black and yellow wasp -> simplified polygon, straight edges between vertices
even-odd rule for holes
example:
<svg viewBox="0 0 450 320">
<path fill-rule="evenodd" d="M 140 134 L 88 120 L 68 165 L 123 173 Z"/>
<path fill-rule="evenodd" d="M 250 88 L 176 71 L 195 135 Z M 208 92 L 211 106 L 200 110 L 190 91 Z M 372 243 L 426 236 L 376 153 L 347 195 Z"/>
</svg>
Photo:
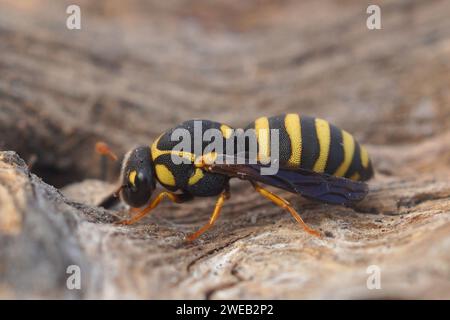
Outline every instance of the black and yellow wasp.
<svg viewBox="0 0 450 320">
<path fill-rule="evenodd" d="M 289 191 L 311 199 L 333 204 L 347 205 L 362 200 L 368 192 L 368 185 L 363 182 L 373 177 L 373 168 L 366 149 L 355 141 L 352 135 L 321 119 L 295 114 L 287 114 L 273 117 L 261 117 L 249 125 L 245 129 L 254 129 L 257 148 L 257 161 L 252 164 L 216 163 L 210 159 L 206 161 L 204 152 L 181 152 L 173 149 L 180 142 L 173 139 L 172 133 L 177 129 L 184 129 L 194 135 L 194 121 L 201 121 L 203 133 L 209 129 L 216 129 L 221 132 L 221 140 L 236 139 L 230 126 L 207 120 L 190 120 L 160 135 L 151 146 L 139 146 L 128 152 L 124 157 L 121 173 L 121 185 L 117 193 L 136 213 L 130 219 L 118 222 L 127 225 L 137 222 L 158 205 L 165 196 L 175 203 L 181 203 L 196 197 L 218 197 L 215 207 L 208 223 L 186 238 L 191 241 L 197 238 L 212 226 L 219 216 L 223 204 L 230 196 L 229 179 L 237 178 L 249 181 L 257 192 L 289 212 L 308 233 L 319 237 L 320 233 L 308 227 L 288 201 L 266 189 L 260 183 Z M 279 142 L 279 159 L 271 159 L 270 129 L 277 129 Z M 262 175 L 259 170 L 267 164 L 267 157 L 271 161 L 279 161 L 279 171 L 273 175 Z M 163 191 L 150 201 L 158 181 L 168 191 Z M 175 164 L 173 160 L 179 157 L 183 157 L 191 160 Z M 266 164 L 262 164 L 262 158 L 266 158 Z"/>
</svg>

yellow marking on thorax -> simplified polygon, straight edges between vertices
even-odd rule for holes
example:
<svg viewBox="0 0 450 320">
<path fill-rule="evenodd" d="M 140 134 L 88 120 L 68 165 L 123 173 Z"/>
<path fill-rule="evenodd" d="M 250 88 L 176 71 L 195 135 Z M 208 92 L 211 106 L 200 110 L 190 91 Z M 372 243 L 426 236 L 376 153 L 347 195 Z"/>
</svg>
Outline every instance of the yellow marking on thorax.
<svg viewBox="0 0 450 320">
<path fill-rule="evenodd" d="M 163 134 L 161 134 L 153 143 L 151 146 L 151 152 L 152 160 L 155 161 L 159 156 L 167 154 L 176 155 L 180 157 L 188 159 L 193 163 L 194 163 L 195 159 L 195 155 L 192 153 L 185 151 L 164 150 L 159 150 L 157 146 L 159 141 Z"/>
<path fill-rule="evenodd" d="M 358 172 L 356 172 L 349 178 L 352 180 L 356 181 L 360 180 L 360 176 Z"/>
<path fill-rule="evenodd" d="M 317 136 L 319 142 L 320 150 L 319 156 L 314 165 L 313 171 L 318 172 L 323 172 L 325 169 L 329 154 L 330 142 L 330 127 L 328 122 L 322 119 L 315 119 L 315 124 Z"/>
<path fill-rule="evenodd" d="M 162 134 L 160 134 L 156 140 L 152 143 L 151 148 L 151 152 L 152 160 L 156 160 L 160 155 L 164 154 L 164 152 L 158 149 L 157 145 L 158 145 L 160 139 L 164 133 Z"/>
<path fill-rule="evenodd" d="M 367 150 L 362 146 L 360 146 L 360 153 L 362 166 L 365 168 L 367 168 L 369 163 L 369 158 Z"/>
<path fill-rule="evenodd" d="M 270 137 L 269 122 L 267 117 L 261 117 L 255 121 L 255 132 L 259 148 L 258 153 L 258 160 L 264 163 L 268 163 L 270 158 Z"/>
<path fill-rule="evenodd" d="M 156 175 L 159 181 L 163 184 L 170 186 L 175 186 L 176 184 L 175 178 L 171 171 L 164 165 L 158 163 L 155 167 Z"/>
<path fill-rule="evenodd" d="M 224 124 L 223 123 L 220 127 L 221 132 L 223 136 L 225 139 L 229 139 L 231 136 L 233 132 L 233 129 L 228 126 Z"/>
<path fill-rule="evenodd" d="M 203 167 L 205 164 L 208 165 L 214 164 L 217 158 L 218 154 L 215 152 L 210 152 L 200 156 L 195 159 L 195 165 L 199 168 Z"/>
<path fill-rule="evenodd" d="M 195 184 L 204 177 L 203 170 L 197 167 L 193 175 L 189 178 L 188 183 L 189 185 L 193 185 Z"/>
<path fill-rule="evenodd" d="M 128 177 L 129 181 L 133 187 L 134 185 L 135 187 L 135 179 L 137 174 L 138 173 L 134 170 L 130 172 Z"/>
<path fill-rule="evenodd" d="M 344 130 L 342 130 L 343 145 L 344 159 L 340 166 L 339 167 L 334 174 L 336 176 L 340 177 L 345 175 L 352 161 L 355 148 L 355 144 L 353 136 Z"/>
<path fill-rule="evenodd" d="M 288 161 L 288 164 L 297 167 L 300 165 L 302 149 L 301 125 L 300 121 L 300 117 L 296 114 L 287 114 L 285 118 L 285 128 L 290 139 L 291 145 L 291 155 Z"/>
</svg>

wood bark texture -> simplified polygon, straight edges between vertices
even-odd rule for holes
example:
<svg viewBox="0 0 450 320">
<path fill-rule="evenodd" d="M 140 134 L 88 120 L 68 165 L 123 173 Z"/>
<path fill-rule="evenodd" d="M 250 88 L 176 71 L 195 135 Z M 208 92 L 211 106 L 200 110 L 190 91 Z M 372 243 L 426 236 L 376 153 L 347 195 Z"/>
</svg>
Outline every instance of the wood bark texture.
<svg viewBox="0 0 450 320">
<path fill-rule="evenodd" d="M 0 151 L 0 204 L 0 298 L 185 298 L 189 299 L 374 298 L 450 298 L 450 18 L 450 1 L 440 0 L 378 1 L 382 14 L 382 30 L 368 30 L 366 25 L 368 1 L 292 1 L 181 1 L 77 1 L 82 11 L 82 30 L 68 30 L 65 25 L 69 1 L 23 1 L 0 0 Z M 96 205 L 114 188 L 120 164 L 110 165 L 107 181 L 100 181 L 99 157 L 93 152 L 95 141 L 106 140 L 119 155 L 137 144 L 150 144 L 160 133 L 187 119 L 200 118 L 219 121 L 234 127 L 244 127 L 258 117 L 289 112 L 319 116 L 353 133 L 368 149 L 376 171 L 368 197 L 352 209 L 315 202 L 281 191 L 276 191 L 287 198 L 310 226 L 325 234 L 320 240 L 303 232 L 290 215 L 255 193 L 247 182 L 233 181 L 230 196 L 216 225 L 197 241 L 188 244 L 182 239 L 208 221 L 216 199 L 197 199 L 182 206 L 164 202 L 154 213 L 133 226 L 117 226 L 112 223 L 125 216 L 122 205 L 108 211 Z M 69 265 L 79 265 L 81 272 L 81 290 L 69 290 L 66 285 Z M 367 283 L 374 269 L 381 271 L 381 289 L 369 289 Z"/>
</svg>

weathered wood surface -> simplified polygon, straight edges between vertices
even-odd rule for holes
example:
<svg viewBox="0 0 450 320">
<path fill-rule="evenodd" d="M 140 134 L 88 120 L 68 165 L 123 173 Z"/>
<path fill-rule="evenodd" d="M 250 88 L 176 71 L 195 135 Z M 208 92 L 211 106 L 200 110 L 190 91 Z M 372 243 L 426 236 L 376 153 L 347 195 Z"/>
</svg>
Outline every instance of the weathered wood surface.
<svg viewBox="0 0 450 320">
<path fill-rule="evenodd" d="M 37 159 L 30 174 L 23 160 L 11 152 L 0 153 L 0 297 L 96 298 L 450 298 L 450 26 L 448 1 L 381 1 L 383 30 L 369 32 L 365 25 L 367 3 L 359 1 L 277 1 L 213 1 L 206 4 L 195 1 L 132 1 L 126 6 L 120 1 L 93 2 L 81 1 L 83 30 L 71 32 L 64 28 L 66 3 L 47 1 L 20 2 L 4 0 L 0 2 L 0 149 L 17 151 L 24 160 Z M 323 117 L 348 130 L 367 145 L 377 171 L 369 197 L 352 209 L 316 203 L 284 193 L 310 225 L 327 235 L 317 240 L 302 232 L 287 214 L 268 203 L 242 182 L 232 183 L 232 196 L 216 226 L 196 243 L 184 244 L 183 237 L 207 221 L 215 199 L 201 199 L 182 206 L 164 203 L 154 214 L 136 225 L 121 228 L 110 223 L 118 219 L 118 213 L 94 206 L 114 185 L 90 179 L 98 178 L 98 159 L 92 152 L 95 140 L 107 140 L 121 154 L 136 143 L 148 143 L 159 133 L 185 119 L 203 117 L 241 127 L 261 115 L 271 115 L 291 111 Z M 82 290 L 66 289 L 66 268 L 73 263 L 82 269 Z M 374 264 L 381 268 L 381 290 L 367 290 L 367 267 Z M 39 178 L 58 187 L 64 186 L 62 193 Z M 110 169 L 112 182 L 117 167 Z"/>
</svg>

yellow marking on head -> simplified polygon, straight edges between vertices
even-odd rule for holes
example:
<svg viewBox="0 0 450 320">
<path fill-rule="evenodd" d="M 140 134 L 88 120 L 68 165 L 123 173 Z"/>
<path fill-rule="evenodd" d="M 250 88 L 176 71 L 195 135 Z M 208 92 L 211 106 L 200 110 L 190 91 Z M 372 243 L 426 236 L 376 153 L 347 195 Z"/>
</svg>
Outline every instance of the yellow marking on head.
<svg viewBox="0 0 450 320">
<path fill-rule="evenodd" d="M 195 160 L 195 155 L 192 153 L 185 151 L 164 150 L 159 150 L 157 146 L 159 141 L 163 134 L 161 134 L 153 143 L 151 146 L 151 156 L 153 161 L 155 161 L 159 156 L 167 154 L 175 155 L 190 160 L 193 164 Z"/>
<path fill-rule="evenodd" d="M 223 136 L 225 139 L 229 139 L 231 136 L 233 132 L 233 129 L 228 126 L 224 124 L 223 123 L 220 127 L 221 132 Z"/>
<path fill-rule="evenodd" d="M 344 130 L 342 130 L 343 145 L 344 159 L 340 166 L 339 167 L 334 174 L 336 176 L 340 177 L 345 175 L 352 161 L 354 153 L 355 147 L 354 137 Z"/>
<path fill-rule="evenodd" d="M 300 121 L 300 117 L 296 114 L 287 114 L 285 118 L 285 128 L 290 139 L 291 145 L 291 155 L 288 161 L 288 164 L 297 167 L 300 165 L 302 148 L 301 125 Z"/>
<path fill-rule="evenodd" d="M 135 186 L 135 179 L 137 174 L 138 173 L 134 170 L 130 172 L 128 178 L 128 179 L 132 186 Z"/>
<path fill-rule="evenodd" d="M 362 146 L 360 146 L 360 153 L 362 166 L 365 168 L 367 168 L 369 164 L 369 158 L 367 150 Z"/>
<path fill-rule="evenodd" d="M 189 178 L 188 183 L 189 185 L 193 185 L 195 184 L 204 177 L 203 170 L 196 168 L 196 169 L 193 175 Z"/>
<path fill-rule="evenodd" d="M 176 184 L 175 178 L 172 173 L 166 166 L 161 164 L 157 164 L 155 167 L 156 175 L 159 181 L 163 184 L 170 186 L 175 186 Z"/>
<path fill-rule="evenodd" d="M 319 156 L 314 165 L 313 171 L 318 172 L 324 172 L 328 158 L 330 145 L 330 127 L 328 122 L 322 119 L 315 118 L 315 124 L 317 136 L 319 142 L 320 150 Z"/>
<path fill-rule="evenodd" d="M 255 121 L 255 132 L 257 139 L 259 149 L 258 152 L 258 160 L 264 163 L 268 163 L 270 158 L 270 137 L 269 122 L 267 117 L 261 117 Z"/>
<path fill-rule="evenodd" d="M 357 172 L 356 172 L 349 178 L 352 180 L 356 181 L 360 180 L 360 174 Z"/>
</svg>

